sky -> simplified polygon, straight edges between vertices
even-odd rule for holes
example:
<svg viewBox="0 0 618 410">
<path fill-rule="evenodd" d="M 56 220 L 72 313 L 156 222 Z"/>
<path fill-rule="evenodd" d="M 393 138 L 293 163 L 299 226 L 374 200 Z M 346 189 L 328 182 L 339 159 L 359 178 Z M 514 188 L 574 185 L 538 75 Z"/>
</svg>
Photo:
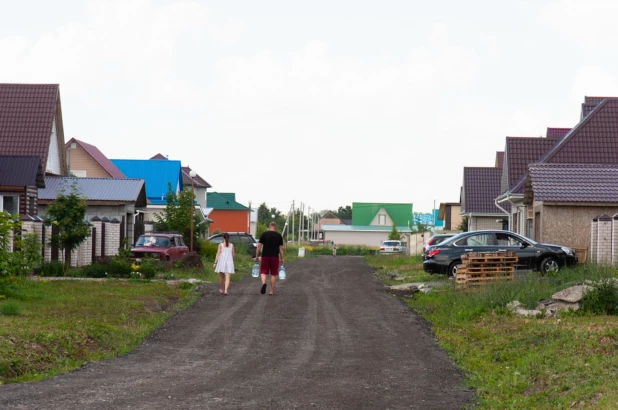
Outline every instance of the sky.
<svg viewBox="0 0 618 410">
<path fill-rule="evenodd" d="M 458 201 L 464 166 L 494 166 L 495 152 L 503 150 L 506 136 L 544 136 L 547 127 L 573 127 L 578 121 L 584 95 L 618 95 L 618 3 L 610 0 L 456 1 L 429 2 L 412 0 L 292 2 L 288 0 L 232 1 L 116 0 L 33 0 L 26 2 L 0 0 L 0 83 L 60 83 L 65 139 L 76 138 L 97 146 L 108 158 L 147 159 L 159 152 L 194 169 L 219 192 L 235 192 L 239 203 L 265 203 L 286 211 L 294 201 L 321 211 L 358 202 L 387 202 L 414 203 L 414 211 L 430 212 L 435 204 Z"/>
</svg>

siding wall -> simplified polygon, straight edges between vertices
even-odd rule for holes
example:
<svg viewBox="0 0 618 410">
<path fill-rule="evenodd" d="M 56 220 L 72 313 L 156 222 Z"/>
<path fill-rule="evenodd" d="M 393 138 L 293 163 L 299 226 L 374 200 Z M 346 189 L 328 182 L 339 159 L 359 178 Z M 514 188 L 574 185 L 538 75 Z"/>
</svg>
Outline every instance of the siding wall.
<svg viewBox="0 0 618 410">
<path fill-rule="evenodd" d="M 392 220 L 384 208 L 381 208 L 378 213 L 377 213 L 373 219 L 370 224 L 372 226 L 391 226 L 392 228 L 393 222 Z M 385 222 L 384 224 L 380 224 L 380 215 L 384 215 Z"/>
<path fill-rule="evenodd" d="M 249 228 L 248 224 L 249 210 L 213 210 L 208 217 L 215 222 L 210 223 L 209 230 L 209 236 L 216 230 L 223 232 L 246 232 Z M 278 227 L 279 231 L 282 227 Z"/>
<path fill-rule="evenodd" d="M 382 242 L 388 239 L 389 231 L 377 232 L 360 232 L 354 231 L 350 232 L 334 231 L 325 231 L 325 240 L 332 241 L 336 244 L 341 245 L 363 245 L 378 248 Z"/>
<path fill-rule="evenodd" d="M 56 119 L 54 119 L 51 132 L 51 136 L 46 167 L 46 171 L 55 175 L 62 175 L 62 164 L 61 166 L 62 158 L 61 153 L 58 148 L 59 144 L 58 138 L 59 138 L 57 130 Z"/>
<path fill-rule="evenodd" d="M 78 144 L 76 149 L 68 150 L 67 148 L 67 157 L 68 159 L 70 154 L 70 167 L 71 171 L 86 171 L 86 177 L 99 178 L 109 178 L 112 176 L 92 158 L 82 147 Z"/>
</svg>

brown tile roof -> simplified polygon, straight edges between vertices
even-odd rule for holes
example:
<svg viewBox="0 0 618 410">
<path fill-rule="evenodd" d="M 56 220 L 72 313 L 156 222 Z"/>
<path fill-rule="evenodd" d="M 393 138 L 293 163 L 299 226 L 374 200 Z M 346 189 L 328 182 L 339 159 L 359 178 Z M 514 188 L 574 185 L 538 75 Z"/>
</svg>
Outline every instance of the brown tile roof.
<svg viewBox="0 0 618 410">
<path fill-rule="evenodd" d="M 498 168 L 502 169 L 503 167 L 504 156 L 504 152 L 502 151 L 498 151 L 497 150 L 496 155 L 495 167 Z"/>
<path fill-rule="evenodd" d="M 124 174 L 95 146 L 73 138 L 66 143 L 66 147 L 69 147 L 72 142 L 79 144 L 105 171 L 113 178 L 125 178 Z"/>
<path fill-rule="evenodd" d="M 502 214 L 503 212 L 495 206 L 494 200 L 500 195 L 501 180 L 502 170 L 498 168 L 480 167 L 464 167 L 464 177 L 462 189 L 462 195 L 461 212 L 477 214 L 479 213 L 494 214 Z"/>
<path fill-rule="evenodd" d="M 149 159 L 153 160 L 167 160 L 168 158 L 159 153 L 158 152 L 157 154 Z"/>
<path fill-rule="evenodd" d="M 31 186 L 36 186 L 40 188 L 45 188 L 44 177 L 44 172 L 42 167 L 40 158 L 32 156 L 0 156 L 0 186 L 22 187 Z"/>
<path fill-rule="evenodd" d="M 546 137 L 549 138 L 561 138 L 565 136 L 572 129 L 570 128 L 560 128 L 548 127 L 547 130 Z"/>
<path fill-rule="evenodd" d="M 30 156 L 40 157 L 43 168 L 45 169 L 47 162 L 53 123 L 59 100 L 59 86 L 55 84 L 0 84 L 0 154 L 5 155 Z"/>
<path fill-rule="evenodd" d="M 513 137 L 507 137 L 505 153 L 507 157 L 507 191 L 514 193 L 522 193 L 523 184 L 517 184 L 525 180 L 529 164 L 536 162 L 549 150 L 558 143 L 559 139 L 553 138 Z"/>
<path fill-rule="evenodd" d="M 584 164 L 618 164 L 618 98 L 603 99 L 594 112 L 583 120 L 565 137 L 554 146 L 536 162 L 543 163 Z"/>
<path fill-rule="evenodd" d="M 533 190 L 534 200 L 539 201 L 567 202 L 602 203 L 618 203 L 618 164 L 534 164 L 529 167 L 530 175 L 526 186 L 531 186 Z"/>
<path fill-rule="evenodd" d="M 186 186 L 191 186 L 191 179 L 190 175 L 191 169 L 190 167 L 182 167 L 182 172 L 183 184 Z M 194 186 L 197 187 L 211 188 L 212 186 L 207 182 L 198 174 L 194 177 Z"/>
</svg>

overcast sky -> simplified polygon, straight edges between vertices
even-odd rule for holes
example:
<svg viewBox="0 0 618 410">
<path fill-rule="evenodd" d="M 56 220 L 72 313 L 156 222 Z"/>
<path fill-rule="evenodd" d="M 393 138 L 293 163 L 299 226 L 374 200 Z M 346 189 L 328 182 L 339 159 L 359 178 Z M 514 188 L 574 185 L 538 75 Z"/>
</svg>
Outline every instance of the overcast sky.
<svg viewBox="0 0 618 410">
<path fill-rule="evenodd" d="M 464 166 L 493 166 L 496 151 L 504 149 L 505 136 L 542 136 L 547 127 L 572 127 L 577 123 L 583 95 L 618 95 L 618 2 L 610 0 L 488 1 L 288 1 L 55 0 L 0 1 L 0 82 L 60 83 L 66 141 L 73 137 L 95 145 L 110 158 L 146 159 L 159 152 L 192 167 L 219 192 L 236 192 L 239 202 L 267 203 L 285 211 L 294 199 L 320 210 L 358 202 L 413 202 L 415 211 L 431 211 L 434 201 L 458 201 Z"/>
</svg>

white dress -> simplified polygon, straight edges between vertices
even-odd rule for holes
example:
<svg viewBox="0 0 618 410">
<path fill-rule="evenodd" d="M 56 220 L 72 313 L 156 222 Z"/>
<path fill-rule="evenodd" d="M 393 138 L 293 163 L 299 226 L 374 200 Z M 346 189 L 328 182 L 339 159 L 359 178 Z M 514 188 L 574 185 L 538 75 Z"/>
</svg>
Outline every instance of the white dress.
<svg viewBox="0 0 618 410">
<path fill-rule="evenodd" d="M 232 274 L 236 271 L 234 269 L 233 252 L 234 246 L 231 242 L 227 248 L 223 242 L 219 246 L 221 251 L 219 255 L 215 269 L 215 273 L 228 273 Z"/>
</svg>

